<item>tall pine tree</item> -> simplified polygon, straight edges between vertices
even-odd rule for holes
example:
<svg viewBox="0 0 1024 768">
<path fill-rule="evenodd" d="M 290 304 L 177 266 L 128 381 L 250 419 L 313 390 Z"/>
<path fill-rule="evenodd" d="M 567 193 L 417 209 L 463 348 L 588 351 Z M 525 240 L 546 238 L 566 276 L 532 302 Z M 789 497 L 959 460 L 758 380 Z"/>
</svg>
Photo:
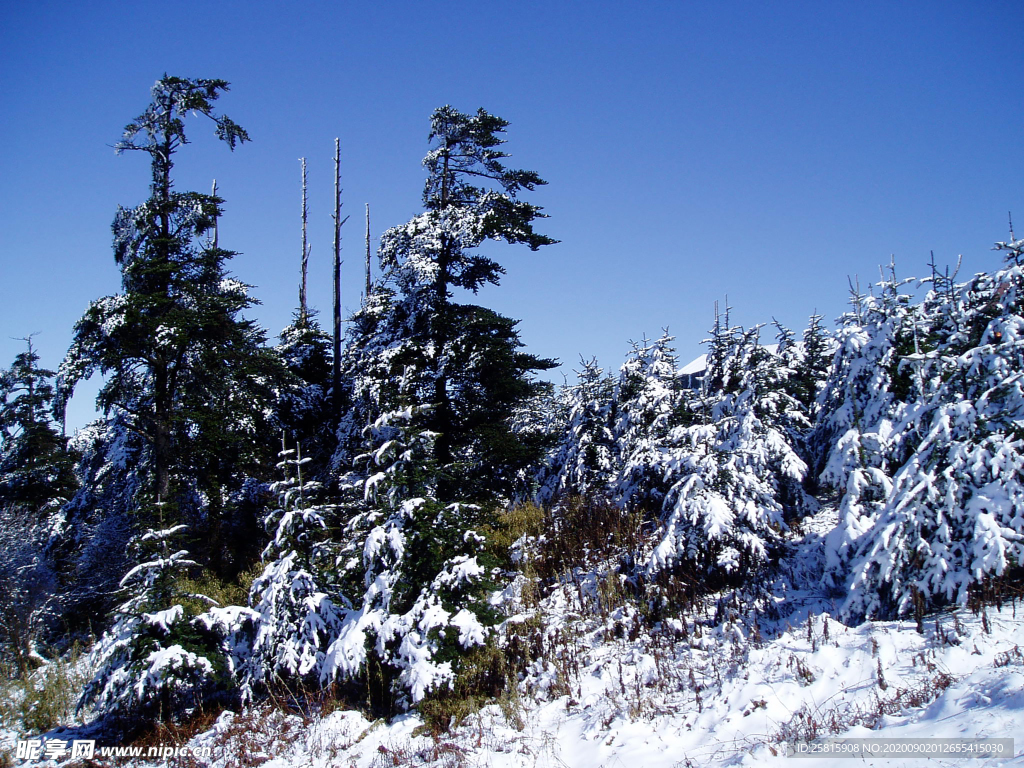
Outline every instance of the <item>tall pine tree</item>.
<svg viewBox="0 0 1024 768">
<path fill-rule="evenodd" d="M 481 643 L 488 609 L 481 593 L 483 528 L 498 503 L 513 496 L 526 468 L 537 458 L 541 444 L 521 439 L 512 427 L 517 408 L 543 388 L 530 375 L 554 363 L 522 352 L 515 321 L 486 308 L 455 302 L 455 290 L 476 291 L 487 283 L 497 284 L 504 269 L 475 249 L 488 239 L 524 244 L 534 250 L 555 241 L 534 231 L 533 222 L 542 215 L 539 208 L 517 197 L 544 183 L 535 172 L 506 169 L 499 148 L 507 122 L 484 111 L 468 116 L 446 105 L 432 114 L 423 213 L 382 235 L 380 256 L 384 279 L 354 319 L 346 367 L 352 373 L 349 416 L 343 419 L 336 461 L 347 485 L 358 493 L 354 516 L 347 522 L 347 545 L 341 560 L 353 607 L 341 636 L 328 651 L 327 670 L 346 677 L 373 663 L 383 672 L 385 697 L 397 694 L 396 703 L 414 701 L 452 681 L 459 649 Z M 370 635 L 376 638 L 370 661 L 365 650 Z"/>
<path fill-rule="evenodd" d="M 209 528 L 196 531 L 213 537 L 215 553 L 221 510 L 244 473 L 258 471 L 261 449 L 268 444 L 267 415 L 272 412 L 274 385 L 284 373 L 275 355 L 265 347 L 262 329 L 239 315 L 256 302 L 248 296 L 248 286 L 228 276 L 225 263 L 233 254 L 203 235 L 212 232 L 224 201 L 214 195 L 175 191 L 172 176 L 175 154 L 187 142 L 184 116 L 195 113 L 212 119 L 217 136 L 232 149 L 250 137 L 229 118 L 214 112 L 214 102 L 229 85 L 222 80 L 187 79 L 165 76 L 152 87 L 152 102 L 145 112 L 127 126 L 117 152 L 143 151 L 151 159 L 151 197 L 134 209 L 119 209 L 113 224 L 115 258 L 121 269 L 123 293 L 94 301 L 76 326 L 73 343 L 61 368 L 61 396 L 65 403 L 77 382 L 99 370 L 107 378 L 97 399 L 104 412 L 141 437 L 146 449 L 143 463 L 134 470 L 142 474 L 151 497 L 202 507 Z"/>
</svg>

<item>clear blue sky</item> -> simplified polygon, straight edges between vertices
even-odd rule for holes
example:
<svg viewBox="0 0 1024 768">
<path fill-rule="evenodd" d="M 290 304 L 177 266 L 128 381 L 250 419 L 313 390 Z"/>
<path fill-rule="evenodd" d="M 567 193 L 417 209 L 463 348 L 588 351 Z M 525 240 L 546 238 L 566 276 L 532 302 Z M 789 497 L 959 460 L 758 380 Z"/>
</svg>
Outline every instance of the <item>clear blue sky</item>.
<svg viewBox="0 0 1024 768">
<path fill-rule="evenodd" d="M 116 157 L 111 148 L 125 124 L 146 107 L 150 85 L 163 74 L 223 78 L 233 83 L 219 107 L 251 132 L 253 141 L 230 154 L 199 117 L 190 126 L 194 142 L 178 155 L 177 188 L 206 190 L 215 176 L 226 203 L 220 242 L 239 253 L 231 267 L 263 303 L 255 316 L 275 336 L 297 304 L 300 156 L 309 158 L 313 303 L 329 317 L 333 139 L 341 138 L 346 226 L 345 305 L 358 306 L 364 203 L 371 204 L 373 236 L 419 212 L 429 113 L 446 102 L 466 112 L 482 107 L 509 120 L 510 165 L 536 170 L 550 183 L 530 198 L 551 214 L 540 230 L 563 242 L 535 253 L 509 246 L 492 251 L 509 271 L 502 287 L 485 289 L 477 300 L 521 321 L 522 336 L 531 352 L 561 359 L 568 373 L 582 353 L 617 368 L 631 339 L 670 326 L 684 362 L 699 353 L 717 301 L 728 295 L 735 322 L 747 325 L 777 319 L 800 330 L 815 308 L 830 321 L 844 310 L 847 274 L 868 282 L 893 253 L 901 274 L 924 275 L 929 250 L 950 263 L 962 252 L 966 274 L 998 264 L 990 243 L 1005 238 L 1007 211 L 1017 212 L 1024 231 L 1024 137 L 1020 122 L 1024 54 L 1017 38 L 1024 16 L 1021 2 L 480 2 L 59 2 L 5 3 L 0 24 L 0 365 L 8 365 L 23 345 L 10 339 L 34 333 L 45 365 L 56 369 L 88 301 L 120 290 L 108 229 L 117 205 L 134 206 L 147 196 L 148 168 L 140 153 Z M 69 421 L 80 425 L 89 415 L 88 397 L 78 397 Z"/>
</svg>

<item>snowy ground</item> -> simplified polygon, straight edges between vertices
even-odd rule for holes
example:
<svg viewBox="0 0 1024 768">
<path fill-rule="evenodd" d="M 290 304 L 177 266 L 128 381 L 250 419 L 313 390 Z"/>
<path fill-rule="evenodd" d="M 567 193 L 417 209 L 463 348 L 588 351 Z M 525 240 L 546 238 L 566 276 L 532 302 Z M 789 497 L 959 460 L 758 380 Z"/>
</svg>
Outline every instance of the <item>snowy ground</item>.
<svg viewBox="0 0 1024 768">
<path fill-rule="evenodd" d="M 422 721 L 412 715 L 388 724 L 368 722 L 359 712 L 336 712 L 309 725 L 291 717 L 288 737 L 280 738 L 282 724 L 272 715 L 225 716 L 195 743 L 212 745 L 216 766 L 233 766 L 242 753 L 271 757 L 265 768 L 408 765 L 635 767 L 745 765 L 784 765 L 811 768 L 836 764 L 834 759 L 796 759 L 786 756 L 785 742 L 814 734 L 869 738 L 1013 738 L 1016 757 L 1003 765 L 1024 765 L 1024 657 L 1018 646 L 1024 621 L 1008 608 L 988 615 L 989 634 L 978 617 L 961 617 L 958 645 L 936 642 L 933 626 L 921 637 L 912 623 L 877 623 L 849 629 L 831 621 L 827 641 L 821 631 L 823 616 L 813 621 L 811 642 L 804 626 L 794 629 L 751 651 L 745 664 L 737 663 L 711 646 L 694 666 L 664 671 L 655 657 L 624 641 L 588 650 L 577 688 L 546 701 L 529 701 L 525 695 L 519 717 L 508 718 L 496 704 L 469 718 L 455 734 L 438 740 L 413 734 Z M 979 765 L 982 759 L 884 759 L 864 760 L 868 766 Z M 709 679 L 698 708 L 692 686 L 672 694 L 671 685 L 699 666 L 721 680 Z M 952 633 L 954 621 L 949 615 L 939 625 Z M 879 660 L 886 689 L 878 683 Z"/>
<path fill-rule="evenodd" d="M 529 766 L 657 768 L 661 766 L 783 766 L 815 768 L 837 764 L 837 759 L 787 757 L 787 744 L 834 736 L 880 739 L 955 738 L 1014 738 L 1014 757 L 1000 764 L 1024 766 L 1024 609 L 1008 605 L 977 616 L 965 611 L 926 618 L 922 634 L 914 621 L 866 623 L 851 629 L 830 618 L 834 607 L 813 588 L 823 520 L 812 521 L 772 590 L 779 607 L 753 629 L 749 622 L 687 620 L 649 633 L 634 618 L 630 604 L 617 601 L 597 575 L 585 574 L 555 590 L 509 625 L 509 633 L 541 616 L 541 658 L 531 666 L 516 695 L 470 716 L 456 731 L 438 739 L 417 732 L 423 722 L 415 715 L 373 723 L 356 711 L 337 711 L 323 717 L 302 719 L 270 708 L 223 714 L 213 728 L 192 739 L 191 746 L 210 746 L 211 759 L 172 759 L 168 765 L 211 765 L 217 768 L 260 764 L 267 768 L 350 766 Z M 983 764 L 982 758 L 928 758 L 887 757 L 862 760 L 860 764 L 886 766 L 971 766 Z M 729 614 L 728 601 L 714 606 L 720 618 Z"/>
</svg>

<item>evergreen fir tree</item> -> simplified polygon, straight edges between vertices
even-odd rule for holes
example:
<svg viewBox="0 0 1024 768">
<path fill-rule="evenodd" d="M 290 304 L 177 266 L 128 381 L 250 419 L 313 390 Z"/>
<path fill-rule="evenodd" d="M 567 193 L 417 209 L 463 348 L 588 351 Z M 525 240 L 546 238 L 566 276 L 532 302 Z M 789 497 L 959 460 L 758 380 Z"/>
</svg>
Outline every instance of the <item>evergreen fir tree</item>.
<svg viewBox="0 0 1024 768">
<path fill-rule="evenodd" d="M 932 289 L 915 311 L 915 348 L 901 363 L 913 383 L 902 418 L 885 433 L 869 436 L 887 448 L 891 476 L 888 491 L 858 536 L 839 539 L 850 550 L 851 574 L 845 612 L 852 618 L 906 614 L 950 604 L 965 604 L 973 591 L 981 593 L 993 585 L 1021 582 L 1019 567 L 1024 557 L 1024 431 L 1020 428 L 1024 415 L 1024 362 L 1020 339 L 1024 337 L 1024 316 L 1020 298 L 1024 282 L 1019 261 L 1020 245 L 1013 242 L 996 244 L 1008 252 L 1008 266 L 995 274 L 979 274 L 963 285 L 953 287 L 945 276 L 938 281 L 933 266 Z"/>
<path fill-rule="evenodd" d="M 306 447 L 312 467 L 308 468 L 307 475 L 323 476 L 335 448 L 335 438 L 331 428 L 329 391 L 331 386 L 332 365 L 331 358 L 331 340 L 317 322 L 313 311 L 307 309 L 304 317 L 300 310 L 294 322 L 282 330 L 276 350 L 294 382 L 279 389 L 278 418 L 286 432 Z"/>
<path fill-rule="evenodd" d="M 809 418 L 813 421 L 816 416 L 818 397 L 826 383 L 835 346 L 830 334 L 821 324 L 822 316 L 815 314 L 810 317 L 808 326 L 803 333 L 801 345 L 787 346 L 785 353 L 780 350 L 780 354 L 786 354 L 791 349 L 796 354 L 791 354 L 793 375 L 790 380 L 790 391 L 806 410 Z"/>
<path fill-rule="evenodd" d="M 230 149 L 249 139 L 245 131 L 228 118 L 214 113 L 214 102 L 228 85 L 222 80 L 192 80 L 166 76 L 153 85 L 151 106 L 126 128 L 117 152 L 140 151 L 150 156 L 152 174 L 151 197 L 135 209 L 120 209 L 113 224 L 115 258 L 122 271 L 123 293 L 93 302 L 76 326 L 73 343 L 60 370 L 60 400 L 65 403 L 77 382 L 97 371 L 107 376 L 97 401 L 107 415 L 115 418 L 144 441 L 143 463 L 133 470 L 145 478 L 149 497 L 205 509 L 195 521 L 215 560 L 225 554 L 221 528 L 224 504 L 242 484 L 245 474 L 259 473 L 277 383 L 284 375 L 277 358 L 263 346 L 263 331 L 239 314 L 254 304 L 245 285 L 227 275 L 225 264 L 232 254 L 202 236 L 211 231 L 221 211 L 221 199 L 211 195 L 174 191 L 171 173 L 175 154 L 186 142 L 183 117 L 190 113 L 208 116 Z"/>
<path fill-rule="evenodd" d="M 559 445 L 547 463 L 538 494 L 538 502 L 547 504 L 566 496 L 604 497 L 610 494 L 617 460 L 613 427 L 614 382 L 598 365 L 596 359 L 581 359 L 581 369 L 576 371 L 578 382 L 565 388 L 563 396 L 566 412 L 566 427 Z"/>
<path fill-rule="evenodd" d="M 894 426 L 905 418 L 912 377 L 901 361 L 914 350 L 916 322 L 910 296 L 900 291 L 911 279 L 896 279 L 894 266 L 890 265 L 890 275 L 879 283 L 879 296 L 851 292 L 851 311 L 840 318 L 841 326 L 835 335 L 837 344 L 831 372 L 818 397 L 818 418 L 809 441 L 821 469 L 819 479 L 823 486 L 841 492 L 838 527 L 828 535 L 825 544 L 824 585 L 835 588 L 844 582 L 857 539 L 872 526 L 891 489 L 892 473 L 909 447 L 894 440 Z"/>
<path fill-rule="evenodd" d="M 71 497 L 77 485 L 73 470 L 74 459 L 67 450 L 65 441 L 53 423 L 51 415 L 54 393 L 51 383 L 54 373 L 38 366 L 39 357 L 28 338 L 26 351 L 17 355 L 11 368 L 0 372 L 0 509 L 15 510 L 38 517 L 54 511 Z"/>
<path fill-rule="evenodd" d="M 664 502 L 658 540 L 648 564 L 649 573 L 682 564 L 706 585 L 747 579 L 770 561 L 790 518 L 814 507 L 800 486 L 807 468 L 790 441 L 788 428 L 798 410 L 796 400 L 786 392 L 783 362 L 759 343 L 759 327 L 748 330 L 724 326 L 717 320 L 710 340 L 709 367 L 703 381 L 707 421 L 676 427 L 669 435 L 663 464 L 665 479 L 670 485 Z"/>
<path fill-rule="evenodd" d="M 432 115 L 423 215 L 382 235 L 380 253 L 384 279 L 353 320 L 346 367 L 352 374 L 348 416 L 342 420 L 336 461 L 344 486 L 354 493 L 341 563 L 352 610 L 340 635 L 327 653 L 330 673 L 347 678 L 377 664 L 385 679 L 381 698 L 408 705 L 452 680 L 460 649 L 482 642 L 489 609 L 483 597 L 482 530 L 497 503 L 512 497 L 524 469 L 536 462 L 540 447 L 522 442 L 511 426 L 517 408 L 543 388 L 530 375 L 554 364 L 522 352 L 515 322 L 483 307 L 455 303 L 453 289 L 476 291 L 486 283 L 497 284 L 504 269 L 474 249 L 487 239 L 526 244 L 532 249 L 555 242 L 532 229 L 541 209 L 518 199 L 519 193 L 544 183 L 534 172 L 505 169 L 499 148 L 507 122 L 482 111 L 470 116 L 444 106 Z"/>
<path fill-rule="evenodd" d="M 192 621 L 195 613 L 185 605 L 196 602 L 213 603 L 209 597 L 182 592 L 180 585 L 183 571 L 197 565 L 178 544 L 185 527 L 179 525 L 169 528 L 148 530 L 133 541 L 139 562 L 120 581 L 127 598 L 117 610 L 115 623 L 98 641 L 92 652 L 97 671 L 80 698 L 79 709 L 91 706 L 103 715 L 130 723 L 142 718 L 168 719 L 190 712 L 217 688 L 220 669 L 217 650 L 200 626 Z"/>
<path fill-rule="evenodd" d="M 255 690 L 282 681 L 286 683 L 319 683 L 327 646 L 339 633 L 343 613 L 332 602 L 319 583 L 327 560 L 325 510 L 314 502 L 321 485 L 303 477 L 303 468 L 310 460 L 301 456 L 301 446 L 293 449 L 282 448 L 279 465 L 286 479 L 274 485 L 280 499 L 280 507 L 267 515 L 265 524 L 272 538 L 263 554 L 265 565 L 263 572 L 253 583 L 250 593 L 252 614 L 242 617 L 253 623 L 251 654 L 242 675 L 243 698 L 251 698 Z"/>
<path fill-rule="evenodd" d="M 665 441 L 672 429 L 686 420 L 685 405 L 675 352 L 671 345 L 673 338 L 666 330 L 656 341 L 636 343 L 621 370 L 615 397 L 615 442 L 621 468 L 616 481 L 616 496 L 623 506 L 637 507 L 655 514 L 660 510 L 667 490 L 662 464 L 665 450 Z"/>
<path fill-rule="evenodd" d="M 0 369 L 0 647 L 22 675 L 27 675 L 36 644 L 57 626 L 60 586 L 51 546 L 54 533 L 63 520 L 62 508 L 75 492 L 78 482 L 74 472 L 74 458 L 52 420 L 51 411 L 53 397 L 52 372 L 38 367 L 39 358 L 29 337 L 26 350 L 17 355 L 10 369 Z"/>
<path fill-rule="evenodd" d="M 533 371 L 553 367 L 553 363 L 516 350 L 521 345 L 513 321 L 485 308 L 454 303 L 452 290 L 458 288 L 474 292 L 487 283 L 497 284 L 504 270 L 498 263 L 474 250 L 486 239 L 522 243 L 535 250 L 554 241 L 533 231 L 533 220 L 543 216 L 538 207 L 517 199 L 520 192 L 545 184 L 535 172 L 508 169 L 500 162 L 508 155 L 498 150 L 507 122 L 480 110 L 471 117 L 446 106 L 434 111 L 429 140 L 434 144 L 423 162 L 428 174 L 423 196 L 425 211 L 407 224 L 384 232 L 381 240 L 380 263 L 398 292 L 383 333 L 406 345 L 400 358 L 407 376 L 416 375 L 416 401 L 431 404 L 425 427 L 435 435 L 436 475 L 440 499 L 490 496 L 500 487 L 504 466 L 524 463 L 507 425 L 513 409 L 537 389 L 527 376 Z"/>
<path fill-rule="evenodd" d="M 511 428 L 516 437 L 536 459 L 519 471 L 516 483 L 516 493 L 512 501 L 512 505 L 534 501 L 541 492 L 548 477 L 551 462 L 568 429 L 569 405 L 566 398 L 566 388 L 556 388 L 553 383 L 540 382 L 541 386 L 531 397 L 525 400 L 515 409 L 511 421 Z"/>
<path fill-rule="evenodd" d="M 137 470 L 149 463 L 148 449 L 140 435 L 127 427 L 122 414 L 114 414 L 109 418 L 99 420 L 77 431 L 68 443 L 79 457 L 77 471 L 81 479 L 81 486 L 63 509 L 63 520 L 54 530 L 50 549 L 62 578 L 62 617 L 72 631 L 90 631 L 97 615 L 104 616 L 115 607 L 120 579 L 132 566 L 133 549 L 128 544 L 138 531 L 137 499 L 144 495 L 145 478 Z"/>
</svg>

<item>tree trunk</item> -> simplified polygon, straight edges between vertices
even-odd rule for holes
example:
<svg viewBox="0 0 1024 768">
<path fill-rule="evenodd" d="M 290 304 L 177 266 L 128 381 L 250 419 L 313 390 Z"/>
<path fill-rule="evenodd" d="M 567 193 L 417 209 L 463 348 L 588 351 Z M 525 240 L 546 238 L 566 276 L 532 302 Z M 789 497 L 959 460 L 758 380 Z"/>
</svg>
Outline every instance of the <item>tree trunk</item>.
<svg viewBox="0 0 1024 768">
<path fill-rule="evenodd" d="M 301 271 L 299 301 L 299 324 L 304 328 L 307 323 L 307 279 L 309 250 L 307 236 L 307 177 L 306 158 L 300 158 L 302 169 L 302 228 L 301 259 Z"/>
<path fill-rule="evenodd" d="M 170 496 L 171 432 L 172 411 L 175 394 L 172 390 L 169 366 L 166 360 L 158 360 L 152 367 L 154 386 L 154 417 L 153 440 L 155 492 L 158 499 L 167 502 Z M 155 259 L 161 265 L 170 262 L 170 215 L 169 208 L 171 188 L 170 175 L 173 137 L 168 128 L 165 132 L 163 145 L 159 151 L 161 161 L 154 163 L 154 189 L 160 202 L 160 230 L 158 242 L 154 243 Z M 170 279 L 168 273 L 163 273 L 162 282 L 157 288 L 158 295 L 170 301 Z M 166 303 L 161 310 L 166 311 Z"/>
<path fill-rule="evenodd" d="M 167 502 L 170 495 L 170 465 L 171 443 L 170 414 L 170 394 L 168 384 L 168 373 L 165 365 L 157 365 L 154 371 L 154 389 L 155 409 L 153 431 L 153 453 L 155 481 L 155 492 L 158 499 Z"/>
<path fill-rule="evenodd" d="M 370 230 L 370 208 L 367 202 L 366 208 L 365 259 L 365 296 L 368 300 L 371 292 L 371 253 Z"/>
<path fill-rule="evenodd" d="M 331 403 L 335 427 L 340 422 L 341 408 L 340 386 L 341 378 L 340 372 L 341 359 L 341 287 L 340 230 L 344 221 L 340 219 L 341 205 L 340 172 L 340 139 L 336 138 L 335 167 L 334 247 L 334 260 L 333 269 L 334 273 L 333 330 L 332 391 Z"/>
<path fill-rule="evenodd" d="M 435 408 L 432 429 L 438 434 L 434 446 L 435 457 L 441 473 L 438 488 L 439 497 L 444 501 L 448 493 L 448 484 L 445 480 L 445 469 L 452 461 L 451 439 L 452 423 L 452 409 L 447 387 L 447 376 L 440 366 L 440 361 L 450 340 L 448 330 L 451 321 L 447 293 L 449 278 L 452 245 L 447 235 L 442 233 L 440 248 L 438 254 L 438 274 L 435 284 L 435 305 L 432 320 L 431 336 L 435 351 L 435 381 L 434 394 Z M 449 203 L 449 156 L 446 151 L 444 158 L 440 206 L 442 216 Z"/>
</svg>

